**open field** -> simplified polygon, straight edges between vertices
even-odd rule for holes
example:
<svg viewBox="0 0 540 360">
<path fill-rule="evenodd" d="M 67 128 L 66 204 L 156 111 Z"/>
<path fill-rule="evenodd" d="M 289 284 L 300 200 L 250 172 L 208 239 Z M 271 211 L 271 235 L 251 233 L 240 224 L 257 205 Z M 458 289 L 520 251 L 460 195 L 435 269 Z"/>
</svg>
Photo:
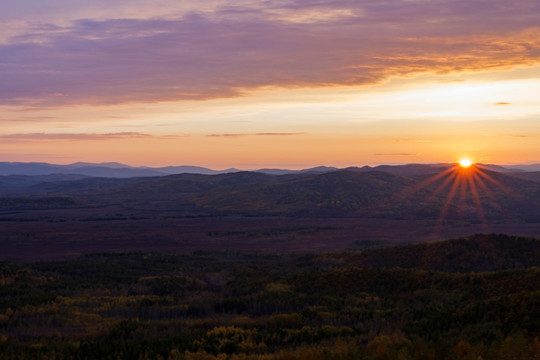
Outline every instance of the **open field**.
<svg viewBox="0 0 540 360">
<path fill-rule="evenodd" d="M 435 221 L 347 218 L 294 218 L 229 216 L 197 217 L 181 217 L 148 215 L 127 216 L 112 209 L 104 217 L 103 209 L 68 209 L 64 210 L 41 210 L 0 213 L 0 246 L 3 259 L 19 260 L 23 261 L 74 257 L 83 254 L 101 252 L 136 251 L 158 251 L 189 252 L 202 249 L 251 251 L 271 253 L 296 252 L 318 252 L 377 246 L 382 246 L 465 236 L 477 233 L 506 233 L 540 238 L 540 225 L 535 223 L 474 224 L 450 220 L 439 226 Z"/>
</svg>

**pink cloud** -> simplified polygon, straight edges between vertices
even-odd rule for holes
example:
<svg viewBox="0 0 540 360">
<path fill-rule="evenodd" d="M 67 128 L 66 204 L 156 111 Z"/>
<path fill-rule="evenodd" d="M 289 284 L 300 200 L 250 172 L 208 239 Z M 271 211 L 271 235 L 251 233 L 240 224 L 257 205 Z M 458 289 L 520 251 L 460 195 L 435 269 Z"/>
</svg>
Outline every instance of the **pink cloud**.
<svg viewBox="0 0 540 360">
<path fill-rule="evenodd" d="M 134 132 L 121 132 L 117 133 L 106 133 L 102 134 L 90 133 L 30 133 L 14 134 L 0 135 L 0 139 L 9 140 L 22 140 L 26 141 L 39 140 L 101 140 L 125 138 L 135 138 L 150 137 L 151 135 Z"/>
<path fill-rule="evenodd" d="M 250 90 L 268 86 L 289 87 L 311 87 L 372 84 L 391 76 L 430 71 L 441 73 L 468 70 L 479 70 L 537 63 L 540 58 L 540 29 L 538 25 L 540 6 L 535 2 L 520 0 L 510 3 L 506 1 L 418 1 L 414 2 L 365 0 L 361 1 L 316 1 L 299 0 L 262 3 L 260 7 L 223 7 L 211 14 L 190 13 L 178 19 L 117 19 L 100 21 L 80 20 L 67 27 L 43 25 L 0 46 L 0 104 L 24 105 L 32 107 L 72 104 L 108 104 L 221 98 L 239 96 Z M 309 15 L 326 12 L 332 16 L 316 16 L 310 21 Z"/>
<path fill-rule="evenodd" d="M 308 133 L 302 132 L 267 132 L 263 133 L 232 133 L 214 134 L 206 135 L 209 137 L 215 137 L 234 138 L 248 136 L 292 136 L 305 135 Z"/>
</svg>

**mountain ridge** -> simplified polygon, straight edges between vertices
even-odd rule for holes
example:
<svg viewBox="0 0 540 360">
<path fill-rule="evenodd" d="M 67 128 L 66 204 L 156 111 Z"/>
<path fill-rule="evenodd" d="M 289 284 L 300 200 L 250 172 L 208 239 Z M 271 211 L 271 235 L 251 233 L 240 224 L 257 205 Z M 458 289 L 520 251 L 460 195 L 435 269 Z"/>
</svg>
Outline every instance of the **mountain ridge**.
<svg viewBox="0 0 540 360">
<path fill-rule="evenodd" d="M 517 219 L 528 222 L 537 222 L 540 217 L 540 182 L 512 174 L 482 170 L 478 182 L 472 185 L 472 176 L 460 183 L 459 173 L 466 170 L 456 169 L 418 175 L 405 175 L 394 172 L 349 168 L 348 169 L 317 173 L 308 172 L 278 175 L 244 171 L 211 175 L 185 173 L 165 176 L 120 178 L 94 177 L 81 177 L 77 175 L 49 175 L 40 177 L 0 176 L 0 197 L 48 197 L 69 196 L 74 198 L 74 204 L 119 205 L 140 208 L 173 209 L 186 216 L 190 214 L 258 216 L 314 217 L 410 219 L 435 219 L 443 217 L 450 219 L 465 219 L 472 222 L 492 220 Z M 12 199 L 4 203 L 13 203 Z"/>
<path fill-rule="evenodd" d="M 119 178 L 163 176 L 188 173 L 195 174 L 213 175 L 243 171 L 258 172 L 273 175 L 300 174 L 305 173 L 324 173 L 348 169 L 362 172 L 381 171 L 404 175 L 422 175 L 436 173 L 456 165 L 450 163 L 428 164 L 416 164 L 386 165 L 340 168 L 325 166 L 319 166 L 297 170 L 274 168 L 264 168 L 252 170 L 243 170 L 232 168 L 221 170 L 216 170 L 203 167 L 190 165 L 156 167 L 142 166 L 135 167 L 115 162 L 106 162 L 98 163 L 80 162 L 64 165 L 53 164 L 41 162 L 0 162 L 0 176 L 17 175 L 41 175 L 64 174 L 81 175 L 95 177 L 104 177 Z M 487 164 L 475 164 L 480 168 L 493 171 L 512 173 L 520 173 L 537 171 L 540 165 L 510 166 Z"/>
</svg>

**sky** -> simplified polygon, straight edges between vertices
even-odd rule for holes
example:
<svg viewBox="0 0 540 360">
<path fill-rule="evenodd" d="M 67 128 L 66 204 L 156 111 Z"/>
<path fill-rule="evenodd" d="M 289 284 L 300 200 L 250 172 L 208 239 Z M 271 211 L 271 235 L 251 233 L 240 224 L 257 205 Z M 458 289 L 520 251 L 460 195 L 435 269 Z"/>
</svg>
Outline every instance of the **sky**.
<svg viewBox="0 0 540 360">
<path fill-rule="evenodd" d="M 246 0 L 224 1 L 202 0 L 3 0 L 0 4 L 0 161 L 67 163 L 116 161 L 132 165 L 196 165 L 219 169 L 231 168 L 252 169 L 267 167 L 300 168 L 323 165 L 340 167 L 385 164 L 456 162 L 465 157 L 480 163 L 521 164 L 540 162 L 540 2 L 536 0 Z"/>
</svg>

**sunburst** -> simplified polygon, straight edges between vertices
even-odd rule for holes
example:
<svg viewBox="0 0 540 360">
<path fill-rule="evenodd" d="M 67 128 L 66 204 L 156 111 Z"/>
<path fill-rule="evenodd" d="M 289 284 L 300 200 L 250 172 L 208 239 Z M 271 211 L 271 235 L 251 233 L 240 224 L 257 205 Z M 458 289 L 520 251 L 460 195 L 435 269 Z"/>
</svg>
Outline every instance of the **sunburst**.
<svg viewBox="0 0 540 360">
<path fill-rule="evenodd" d="M 409 196 L 436 183 L 441 182 L 425 200 L 427 204 L 435 200 L 438 195 L 447 191 L 441 208 L 434 226 L 434 236 L 439 236 L 444 224 L 453 205 L 457 204 L 456 210 L 464 217 L 466 212 L 467 204 L 467 198 L 474 212 L 474 217 L 478 219 L 483 231 L 490 231 L 489 226 L 486 216 L 483 200 L 488 199 L 491 206 L 504 213 L 504 209 L 499 205 L 495 196 L 486 183 L 489 183 L 515 197 L 519 197 L 511 189 L 495 179 L 482 168 L 482 165 L 474 164 L 470 159 L 461 159 L 459 162 L 454 164 L 447 169 L 420 182 L 406 189 L 399 194 L 399 198 L 404 199 Z"/>
<path fill-rule="evenodd" d="M 466 158 L 461 160 L 460 159 L 459 165 L 463 168 L 467 168 L 471 166 L 472 164 L 471 160 L 470 160 Z"/>
</svg>

